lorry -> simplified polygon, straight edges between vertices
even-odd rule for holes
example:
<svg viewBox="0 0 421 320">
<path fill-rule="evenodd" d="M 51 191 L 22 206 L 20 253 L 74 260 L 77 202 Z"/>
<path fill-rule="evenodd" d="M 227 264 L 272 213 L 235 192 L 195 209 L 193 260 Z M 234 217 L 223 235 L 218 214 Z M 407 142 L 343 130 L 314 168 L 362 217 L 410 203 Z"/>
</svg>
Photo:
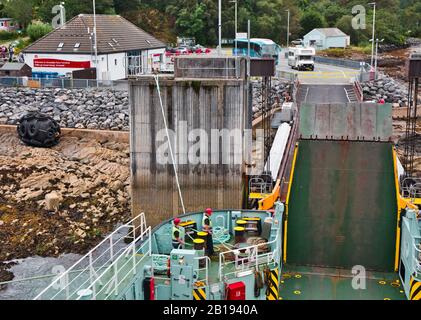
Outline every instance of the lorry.
<svg viewBox="0 0 421 320">
<path fill-rule="evenodd" d="M 288 50 L 288 64 L 292 69 L 296 69 L 300 71 L 304 71 L 306 70 L 310 71 L 314 71 L 314 63 L 315 49 L 311 47 L 290 47 Z"/>
</svg>

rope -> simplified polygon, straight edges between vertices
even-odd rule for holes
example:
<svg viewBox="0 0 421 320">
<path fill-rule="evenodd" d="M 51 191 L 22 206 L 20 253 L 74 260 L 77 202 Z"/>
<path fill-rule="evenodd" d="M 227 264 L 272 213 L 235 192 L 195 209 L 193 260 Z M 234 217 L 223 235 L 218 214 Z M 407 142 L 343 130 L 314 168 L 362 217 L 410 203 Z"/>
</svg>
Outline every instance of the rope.
<svg viewBox="0 0 421 320">
<path fill-rule="evenodd" d="M 185 214 L 186 214 L 183 197 L 182 194 L 178 176 L 177 164 L 176 163 L 172 147 L 167 123 L 164 109 L 161 94 L 158 75 L 154 75 L 155 80 L 157 87 L 158 94 L 161 108 L 163 119 L 166 131 L 171 159 L 172 159 L 176 182 L 180 199 L 184 215 Z"/>
<path fill-rule="evenodd" d="M 155 270 L 160 271 L 166 271 L 168 268 L 168 257 L 160 256 L 154 256 L 152 257 L 154 268 Z"/>
<path fill-rule="evenodd" d="M 216 226 L 218 227 L 213 228 L 213 240 L 215 244 L 225 244 L 229 241 L 231 237 L 229 233 L 228 229 L 225 228 L 220 226 Z"/>
</svg>

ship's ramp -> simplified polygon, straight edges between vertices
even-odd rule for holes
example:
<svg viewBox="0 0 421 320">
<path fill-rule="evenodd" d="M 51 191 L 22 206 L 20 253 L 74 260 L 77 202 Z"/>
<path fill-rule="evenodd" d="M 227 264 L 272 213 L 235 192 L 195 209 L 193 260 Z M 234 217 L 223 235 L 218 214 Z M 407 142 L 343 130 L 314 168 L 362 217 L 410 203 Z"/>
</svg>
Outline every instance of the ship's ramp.
<svg viewBox="0 0 421 320">
<path fill-rule="evenodd" d="M 383 271 L 393 271 L 395 250 L 396 218 L 397 209 L 392 146 L 391 143 L 335 141 L 318 141 L 302 140 L 299 144 L 296 163 L 289 201 L 288 214 L 288 263 L 303 265 L 350 268 L 356 265 L 361 265 L 368 269 Z"/>
<path fill-rule="evenodd" d="M 287 232 L 285 257 L 287 264 L 292 265 L 343 268 L 350 269 L 358 264 L 369 270 L 390 272 L 394 270 L 397 217 L 397 202 L 393 145 L 390 141 L 391 133 L 391 105 L 384 105 L 355 103 L 349 104 L 302 105 L 300 112 L 300 140 L 297 146 L 293 176 L 290 183 L 290 190 L 287 202 L 288 208 Z"/>
</svg>

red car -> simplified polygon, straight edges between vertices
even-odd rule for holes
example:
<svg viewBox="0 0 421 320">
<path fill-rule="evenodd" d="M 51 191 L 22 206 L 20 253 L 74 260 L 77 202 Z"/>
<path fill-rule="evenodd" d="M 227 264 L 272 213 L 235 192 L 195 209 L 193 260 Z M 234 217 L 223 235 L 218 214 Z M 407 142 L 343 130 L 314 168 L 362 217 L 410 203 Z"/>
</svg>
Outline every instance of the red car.
<svg viewBox="0 0 421 320">
<path fill-rule="evenodd" d="M 211 52 L 211 49 L 205 47 L 200 45 L 198 45 L 193 48 L 194 53 L 199 54 L 207 54 Z"/>
</svg>

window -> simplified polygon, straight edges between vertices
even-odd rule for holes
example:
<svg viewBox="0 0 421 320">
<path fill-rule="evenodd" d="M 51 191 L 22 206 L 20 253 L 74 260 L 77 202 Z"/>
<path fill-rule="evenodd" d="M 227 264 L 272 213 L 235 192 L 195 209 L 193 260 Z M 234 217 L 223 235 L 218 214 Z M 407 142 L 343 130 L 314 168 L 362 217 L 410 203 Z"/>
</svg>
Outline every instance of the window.
<svg viewBox="0 0 421 320">
<path fill-rule="evenodd" d="M 115 66 L 119 65 L 118 64 L 117 59 L 115 59 Z"/>
<path fill-rule="evenodd" d="M 64 43 L 62 41 L 60 44 L 59 42 L 58 48 L 63 48 L 64 47 Z"/>
<path fill-rule="evenodd" d="M 80 47 L 80 43 L 76 43 L 74 46 L 75 49 L 76 47 L 76 49 Z"/>
</svg>

